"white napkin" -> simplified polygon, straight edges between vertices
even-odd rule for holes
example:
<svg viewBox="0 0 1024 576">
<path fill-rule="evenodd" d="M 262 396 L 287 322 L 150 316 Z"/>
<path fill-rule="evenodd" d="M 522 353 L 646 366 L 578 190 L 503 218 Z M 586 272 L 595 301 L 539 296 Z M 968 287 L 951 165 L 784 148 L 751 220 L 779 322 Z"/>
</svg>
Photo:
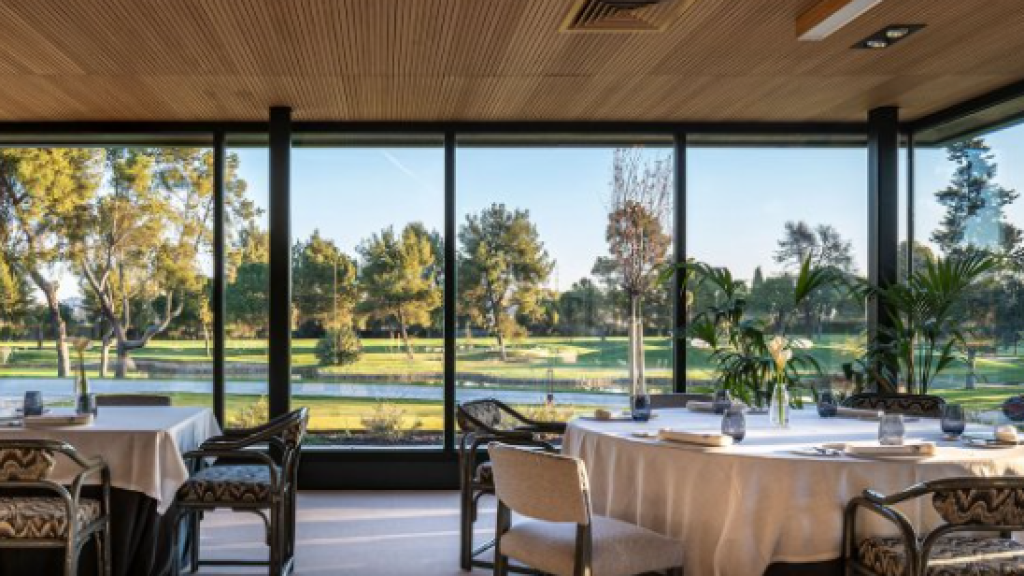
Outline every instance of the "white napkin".
<svg viewBox="0 0 1024 576">
<path fill-rule="evenodd" d="M 853 455 L 878 456 L 932 456 L 935 452 L 935 446 L 934 442 L 920 441 L 918 442 L 912 442 L 901 445 L 885 445 L 871 444 L 865 445 L 847 444 L 845 451 Z"/>
<path fill-rule="evenodd" d="M 712 412 L 714 411 L 712 402 L 702 401 L 696 401 L 692 400 L 686 403 L 686 407 L 688 410 L 698 412 Z"/>
<path fill-rule="evenodd" d="M 660 440 L 693 444 L 716 447 L 728 446 L 733 444 L 733 438 L 727 435 L 714 433 L 698 433 L 675 430 L 668 428 L 664 428 L 658 431 L 658 437 Z"/>
<path fill-rule="evenodd" d="M 879 413 L 877 410 L 863 409 L 859 409 L 844 407 L 837 407 L 837 416 L 843 417 L 860 418 L 866 418 L 879 419 Z"/>
</svg>

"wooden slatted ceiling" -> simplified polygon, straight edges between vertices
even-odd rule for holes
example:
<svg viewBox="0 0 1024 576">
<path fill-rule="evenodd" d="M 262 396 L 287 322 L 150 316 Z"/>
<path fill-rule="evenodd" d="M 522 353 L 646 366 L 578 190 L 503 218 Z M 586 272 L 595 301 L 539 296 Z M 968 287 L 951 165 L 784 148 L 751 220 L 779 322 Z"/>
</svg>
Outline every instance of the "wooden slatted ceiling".
<svg viewBox="0 0 1024 576">
<path fill-rule="evenodd" d="M 822 42 L 797 42 L 794 19 L 817 0 L 696 0 L 664 32 L 588 33 L 558 31 L 574 0 L 0 0 L 0 120 L 265 120 L 269 105 L 291 105 L 298 120 L 629 121 L 861 121 L 872 106 L 899 105 L 910 120 L 1024 78 L 1024 7 L 1019 0 L 888 0 Z M 882 51 L 850 50 L 856 41 L 890 23 L 926 23 L 929 28 L 891 49 Z"/>
</svg>

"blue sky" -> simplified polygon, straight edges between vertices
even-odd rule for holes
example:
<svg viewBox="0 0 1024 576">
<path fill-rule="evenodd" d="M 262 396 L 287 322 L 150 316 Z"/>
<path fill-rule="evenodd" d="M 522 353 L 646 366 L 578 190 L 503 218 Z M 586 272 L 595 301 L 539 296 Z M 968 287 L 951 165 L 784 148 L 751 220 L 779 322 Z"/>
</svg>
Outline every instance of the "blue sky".
<svg viewBox="0 0 1024 576">
<path fill-rule="evenodd" d="M 853 243 L 857 265 L 863 270 L 866 247 L 866 152 L 862 149 L 690 149 L 689 154 L 689 182 L 688 241 L 690 254 L 716 264 L 729 266 L 741 277 L 750 277 L 758 264 L 768 271 L 779 270 L 771 258 L 785 221 L 795 219 L 831 224 Z M 605 233 L 612 148 L 507 148 L 503 149 L 460 148 L 457 158 L 458 220 L 495 202 L 528 209 L 550 254 L 558 262 L 551 286 L 566 289 L 573 281 L 588 275 L 596 257 L 606 252 Z M 440 230 L 443 225 L 443 157 L 441 149 L 330 149 L 296 148 L 293 158 L 293 236 L 303 239 L 317 229 L 351 253 L 360 240 L 388 225 L 400 226 L 415 220 Z M 253 198 L 266 205 L 266 151 L 241 149 L 242 175 L 249 183 Z M 671 149 L 647 148 L 644 153 L 650 157 L 671 158 Z"/>
</svg>

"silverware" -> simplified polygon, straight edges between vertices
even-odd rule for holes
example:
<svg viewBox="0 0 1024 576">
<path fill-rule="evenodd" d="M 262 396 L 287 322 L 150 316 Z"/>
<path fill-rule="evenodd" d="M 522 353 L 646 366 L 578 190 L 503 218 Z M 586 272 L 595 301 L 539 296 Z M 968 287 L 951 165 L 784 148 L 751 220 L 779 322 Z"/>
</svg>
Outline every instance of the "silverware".
<svg viewBox="0 0 1024 576">
<path fill-rule="evenodd" d="M 815 446 L 811 446 L 812 450 L 816 453 L 823 456 L 834 457 L 842 456 L 843 452 L 839 450 L 831 448 L 826 448 Z"/>
</svg>

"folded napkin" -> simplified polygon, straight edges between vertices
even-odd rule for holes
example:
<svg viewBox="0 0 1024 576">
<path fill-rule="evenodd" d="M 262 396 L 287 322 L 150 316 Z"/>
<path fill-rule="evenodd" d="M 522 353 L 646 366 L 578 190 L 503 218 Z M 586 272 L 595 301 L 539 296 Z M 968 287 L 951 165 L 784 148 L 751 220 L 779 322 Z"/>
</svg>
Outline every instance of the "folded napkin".
<svg viewBox="0 0 1024 576">
<path fill-rule="evenodd" d="M 25 427 L 72 426 L 92 424 L 94 419 L 93 414 L 84 414 L 80 415 L 53 415 L 27 416 L 23 418 L 23 424 Z"/>
<path fill-rule="evenodd" d="M 875 444 L 863 445 L 847 444 L 845 451 L 852 455 L 875 456 L 932 456 L 935 452 L 935 444 L 932 442 L 912 442 L 901 445 L 881 445 Z"/>
<path fill-rule="evenodd" d="M 728 446 L 733 444 L 733 438 L 727 435 L 715 433 L 698 433 L 682 431 L 666 428 L 659 430 L 658 435 L 659 440 L 685 443 L 716 447 Z"/>
<path fill-rule="evenodd" d="M 879 419 L 879 411 L 867 409 L 859 409 L 844 407 L 837 407 L 837 416 L 843 417 L 860 418 L 868 418 Z"/>
<path fill-rule="evenodd" d="M 714 411 L 712 402 L 702 401 L 696 401 L 692 400 L 686 403 L 686 409 L 697 412 L 712 412 Z"/>
</svg>

